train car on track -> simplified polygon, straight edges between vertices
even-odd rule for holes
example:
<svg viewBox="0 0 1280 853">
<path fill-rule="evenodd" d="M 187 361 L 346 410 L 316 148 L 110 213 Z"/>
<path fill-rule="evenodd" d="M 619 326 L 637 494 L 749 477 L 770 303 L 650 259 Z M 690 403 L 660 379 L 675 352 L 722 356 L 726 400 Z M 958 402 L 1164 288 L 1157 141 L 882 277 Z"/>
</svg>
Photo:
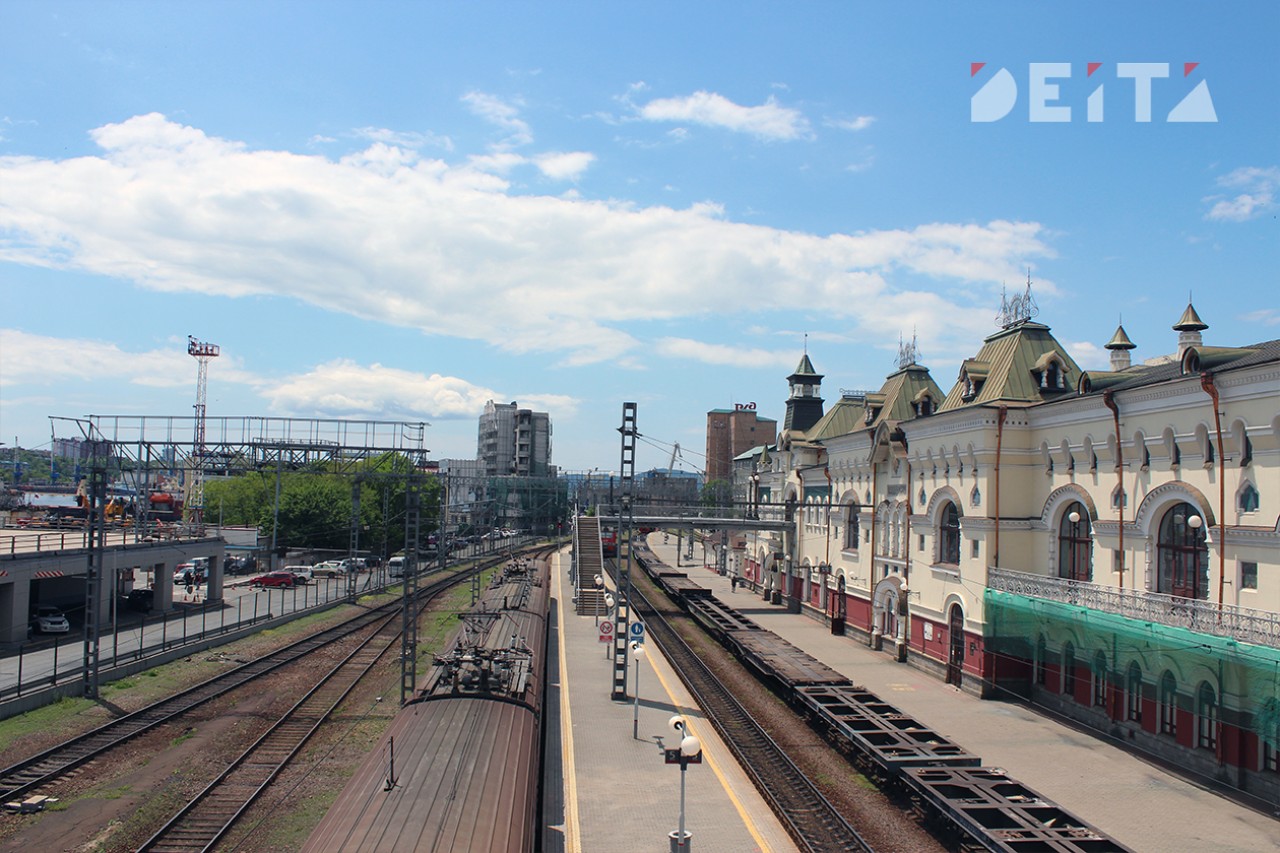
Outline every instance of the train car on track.
<svg viewBox="0 0 1280 853">
<path fill-rule="evenodd" d="M 543 559 L 518 558 L 506 564 L 470 611 L 460 616 L 463 624 L 454 645 L 435 659 L 436 665 L 412 700 L 398 714 L 379 745 L 353 777 L 302 848 L 313 853 L 373 851 L 465 851 L 493 853 L 528 853 L 536 848 L 539 832 L 542 714 L 548 634 L 549 591 L 547 562 Z"/>
</svg>

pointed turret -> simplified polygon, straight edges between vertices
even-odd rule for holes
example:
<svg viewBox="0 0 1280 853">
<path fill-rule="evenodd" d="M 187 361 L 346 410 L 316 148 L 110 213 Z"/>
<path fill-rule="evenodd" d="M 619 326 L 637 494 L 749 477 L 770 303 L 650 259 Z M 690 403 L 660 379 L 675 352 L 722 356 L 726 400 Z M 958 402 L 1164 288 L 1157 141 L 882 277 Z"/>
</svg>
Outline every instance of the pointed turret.
<svg viewBox="0 0 1280 853">
<path fill-rule="evenodd" d="M 1118 325 L 1117 329 L 1112 338 L 1104 347 L 1111 351 L 1111 370 L 1117 372 L 1131 367 L 1131 359 L 1130 350 L 1136 348 L 1135 344 L 1131 341 L 1122 325 Z"/>
<path fill-rule="evenodd" d="M 790 393 L 786 405 L 786 411 L 783 429 L 801 432 L 807 430 L 821 419 L 823 414 L 823 401 L 820 395 L 820 386 L 823 376 L 816 372 L 806 352 L 802 357 L 795 371 L 788 378 Z"/>
<path fill-rule="evenodd" d="M 1209 326 L 1201 320 L 1190 300 L 1179 321 L 1171 328 L 1179 332 L 1178 345 L 1178 358 L 1182 357 L 1186 350 L 1192 347 L 1199 347 L 1203 345 L 1201 332 Z"/>
</svg>

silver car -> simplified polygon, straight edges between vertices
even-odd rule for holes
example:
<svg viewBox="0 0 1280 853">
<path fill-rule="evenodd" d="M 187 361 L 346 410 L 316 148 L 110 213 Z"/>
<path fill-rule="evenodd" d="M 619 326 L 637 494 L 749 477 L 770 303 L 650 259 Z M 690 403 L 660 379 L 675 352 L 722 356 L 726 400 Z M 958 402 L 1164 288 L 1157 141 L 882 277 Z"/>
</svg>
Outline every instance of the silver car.
<svg viewBox="0 0 1280 853">
<path fill-rule="evenodd" d="M 66 617 L 58 608 L 50 606 L 40 606 L 36 611 L 32 619 L 32 627 L 38 633 L 50 634 L 61 633 L 68 633 L 70 629 L 69 623 Z"/>
</svg>

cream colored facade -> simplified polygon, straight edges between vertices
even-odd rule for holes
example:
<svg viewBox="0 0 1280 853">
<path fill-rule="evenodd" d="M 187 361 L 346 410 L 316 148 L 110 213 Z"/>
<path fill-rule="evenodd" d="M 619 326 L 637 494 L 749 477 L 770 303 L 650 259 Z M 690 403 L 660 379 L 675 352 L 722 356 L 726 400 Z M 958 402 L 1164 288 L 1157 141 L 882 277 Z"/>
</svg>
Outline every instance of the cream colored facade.
<svg viewBox="0 0 1280 853">
<path fill-rule="evenodd" d="M 769 553 L 782 553 L 777 577 L 755 578 L 874 646 L 984 696 L 1011 691 L 1044 704 L 1242 788 L 1280 792 L 1280 688 L 1259 683 L 1259 674 L 1280 651 L 1280 340 L 1239 348 L 1205 346 L 1199 333 L 1206 328 L 1189 305 L 1167 356 L 1128 366 L 1131 344 L 1121 328 L 1112 342 L 1113 371 L 1082 372 L 1045 326 L 1020 317 L 987 339 L 944 398 L 910 351 L 879 393 L 841 399 L 814 428 L 784 433 L 758 481 L 792 513 L 796 531 L 779 542 L 746 542 L 747 562 L 760 567 Z M 1167 654 L 1142 633 L 1153 626 L 1167 635 L 1158 645 L 1230 643 L 1233 657 Z M 1027 620 L 1021 636 L 1004 609 L 1009 595 L 1036 608 L 1067 607 L 1068 616 Z M 1113 625 L 1104 638 L 1084 623 Z"/>
</svg>

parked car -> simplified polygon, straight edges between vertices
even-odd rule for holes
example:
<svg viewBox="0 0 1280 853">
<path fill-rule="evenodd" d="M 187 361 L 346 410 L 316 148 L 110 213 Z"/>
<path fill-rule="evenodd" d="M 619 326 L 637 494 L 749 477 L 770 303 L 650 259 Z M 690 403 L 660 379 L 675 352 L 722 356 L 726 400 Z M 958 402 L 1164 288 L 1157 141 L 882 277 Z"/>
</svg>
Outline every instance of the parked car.
<svg viewBox="0 0 1280 853">
<path fill-rule="evenodd" d="M 125 598 L 125 604 L 127 609 L 134 611 L 146 613 L 151 611 L 154 606 L 154 590 L 149 588 L 141 588 L 130 591 Z"/>
<path fill-rule="evenodd" d="M 303 565 L 295 565 L 291 566 L 285 566 L 282 571 L 288 572 L 294 575 L 296 583 L 303 584 L 310 582 L 313 578 L 313 571 L 312 567 Z"/>
<path fill-rule="evenodd" d="M 350 557 L 341 561 L 348 571 L 357 572 L 367 570 L 367 562 L 365 558 L 357 557 Z"/>
<path fill-rule="evenodd" d="M 51 606 L 41 606 L 36 609 L 31 621 L 31 626 L 35 632 L 45 634 L 68 633 L 70 629 L 69 622 L 59 608 Z"/>
<path fill-rule="evenodd" d="M 251 556 L 244 556 L 242 557 L 234 557 L 228 558 L 225 565 L 227 574 L 234 575 L 252 574 L 257 572 L 257 559 Z"/>
<path fill-rule="evenodd" d="M 207 562 L 202 562 L 194 561 L 177 565 L 172 581 L 176 585 L 185 585 L 189 583 L 194 585 L 203 584 L 206 576 Z"/>
<path fill-rule="evenodd" d="M 329 560 L 318 564 L 312 567 L 312 574 L 314 578 L 327 577 L 340 577 L 347 575 L 347 568 L 343 565 L 342 561 L 336 560 Z"/>
<path fill-rule="evenodd" d="M 387 563 L 388 569 L 388 574 L 390 578 L 400 578 L 404 576 L 405 560 L 404 556 L 397 555 L 390 558 Z"/>
<path fill-rule="evenodd" d="M 249 583 L 249 587 L 258 587 L 265 588 L 270 587 L 293 588 L 297 583 L 297 578 L 292 572 L 284 571 L 274 571 L 252 578 Z"/>
</svg>

